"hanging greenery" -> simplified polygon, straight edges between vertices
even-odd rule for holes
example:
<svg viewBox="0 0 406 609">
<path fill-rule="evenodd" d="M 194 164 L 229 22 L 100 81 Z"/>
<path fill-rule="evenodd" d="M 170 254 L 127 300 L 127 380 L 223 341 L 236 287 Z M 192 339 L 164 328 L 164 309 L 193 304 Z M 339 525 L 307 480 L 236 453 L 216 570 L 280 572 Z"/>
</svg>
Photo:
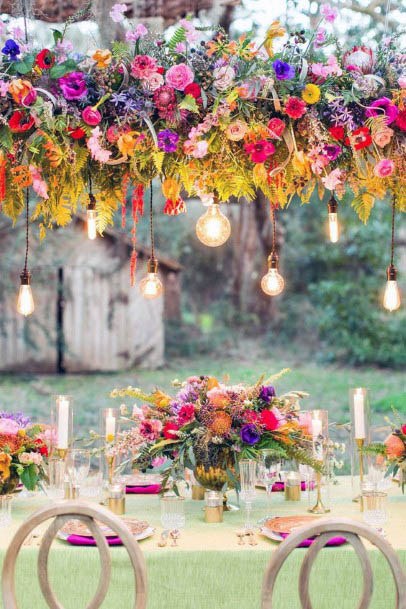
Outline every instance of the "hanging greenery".
<svg viewBox="0 0 406 609">
<path fill-rule="evenodd" d="M 3 212 L 15 220 L 24 210 L 23 190 L 31 186 L 39 197 L 31 219 L 38 221 L 42 237 L 53 222 L 64 227 L 78 208 L 87 205 L 87 186 L 90 172 L 97 201 L 98 228 L 102 232 L 123 200 L 128 183 L 146 187 L 153 178 L 160 177 L 166 201 L 164 212 L 173 216 L 186 210 L 180 194 L 182 190 L 208 200 L 215 194 L 221 202 L 233 197 L 252 199 L 260 188 L 274 206 L 286 207 L 296 193 L 305 204 L 316 191 L 321 199 L 326 189 L 340 199 L 348 186 L 354 193 L 353 207 L 363 222 L 367 221 L 376 200 L 394 193 L 399 211 L 406 210 L 406 62 L 395 38 L 374 51 L 362 45 L 343 52 L 335 38 L 322 26 L 312 32 L 286 32 L 279 22 L 272 23 L 261 45 L 245 35 L 232 41 L 220 30 L 209 39 L 206 31 L 198 31 L 189 20 L 182 20 L 169 41 L 152 35 L 141 23 L 126 34 L 126 42 L 113 43 L 112 49 L 98 49 L 89 56 L 78 55 L 64 33 L 54 31 L 54 46 L 50 49 L 37 49 L 16 38 L 3 40 L 0 88 L 0 194 Z M 325 4 L 321 10 L 326 27 L 335 20 L 335 10 Z M 110 13 L 115 22 L 121 18 L 123 5 L 115 5 Z"/>
</svg>

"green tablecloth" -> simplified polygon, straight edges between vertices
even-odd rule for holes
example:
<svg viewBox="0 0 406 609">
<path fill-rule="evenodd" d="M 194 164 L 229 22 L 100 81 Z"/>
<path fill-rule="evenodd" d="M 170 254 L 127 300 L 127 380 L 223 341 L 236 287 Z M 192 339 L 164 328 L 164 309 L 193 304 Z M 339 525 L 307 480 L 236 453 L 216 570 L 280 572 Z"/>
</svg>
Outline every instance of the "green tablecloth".
<svg viewBox="0 0 406 609">
<path fill-rule="evenodd" d="M 149 609 L 259 609 L 261 584 L 264 570 L 277 544 L 258 535 L 258 546 L 238 546 L 235 530 L 243 525 L 243 511 L 226 513 L 222 524 L 205 524 L 203 520 L 203 503 L 188 500 L 186 505 L 187 525 L 182 534 L 179 548 L 157 548 L 158 535 L 139 543 L 146 557 L 149 582 Z M 315 609 L 354 608 L 361 589 L 361 573 L 357 558 L 349 546 L 323 549 L 310 578 Z M 61 541 L 56 541 L 51 556 L 50 565 L 51 579 L 58 597 L 67 609 L 78 609 L 86 606 L 96 588 L 99 571 L 98 551 L 94 548 L 73 547 Z M 21 609 L 38 609 L 46 607 L 37 584 L 36 566 L 37 546 L 23 546 L 17 565 L 17 589 Z M 131 571 L 125 550 L 112 547 L 113 563 L 112 584 L 102 609 L 123 609 L 130 606 L 133 596 Z M 390 493 L 387 535 L 406 568 L 406 497 L 402 497 L 399 488 L 394 488 Z M 274 607 L 278 609 L 300 609 L 297 591 L 297 575 L 305 550 L 299 549 L 292 554 L 280 575 L 277 586 Z M 394 590 L 389 570 L 382 556 L 370 546 L 369 550 L 375 577 L 375 590 L 371 609 L 391 609 L 394 605 Z M 159 500 L 157 496 L 127 496 L 127 513 L 149 521 L 160 533 Z M 352 492 L 348 478 L 342 478 L 332 489 L 333 498 L 331 516 L 344 516 L 361 519 L 357 504 L 351 502 Z M 22 519 L 47 501 L 43 498 L 16 499 L 13 509 L 14 523 L 8 530 L 0 529 L 0 554 L 2 562 L 7 545 Z M 301 503 L 284 502 L 283 493 L 275 493 L 272 498 L 273 514 L 306 513 L 307 503 L 304 493 Z M 260 490 L 253 518 L 260 518 L 266 514 L 267 499 Z"/>
</svg>

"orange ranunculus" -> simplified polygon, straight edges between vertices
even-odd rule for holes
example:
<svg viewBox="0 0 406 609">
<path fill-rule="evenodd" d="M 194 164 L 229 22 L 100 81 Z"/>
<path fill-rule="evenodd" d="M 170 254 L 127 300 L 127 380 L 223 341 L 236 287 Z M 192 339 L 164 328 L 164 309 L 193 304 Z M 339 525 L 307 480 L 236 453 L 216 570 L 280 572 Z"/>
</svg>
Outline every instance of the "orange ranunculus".
<svg viewBox="0 0 406 609">
<path fill-rule="evenodd" d="M 117 145 L 121 153 L 126 156 L 130 156 L 134 154 L 135 147 L 136 141 L 131 133 L 124 133 L 118 138 Z"/>
<path fill-rule="evenodd" d="M 386 439 L 384 443 L 386 447 L 387 455 L 389 459 L 396 459 L 402 456 L 405 451 L 405 446 L 403 442 L 399 436 L 392 434 L 390 434 Z"/>
<path fill-rule="evenodd" d="M 96 61 L 96 67 L 100 69 L 103 69 L 108 67 L 112 60 L 112 53 L 107 49 L 97 49 L 92 56 L 92 60 Z"/>
<path fill-rule="evenodd" d="M 3 482 L 9 478 L 10 476 L 10 465 L 12 460 L 11 456 L 8 453 L 2 452 L 0 454 L 0 478 Z"/>
<path fill-rule="evenodd" d="M 34 102 L 36 98 L 36 93 L 31 83 L 27 80 L 19 79 L 15 79 L 10 82 L 9 87 L 9 92 L 12 96 L 14 100 L 17 104 L 23 104 L 28 105 Z"/>
</svg>

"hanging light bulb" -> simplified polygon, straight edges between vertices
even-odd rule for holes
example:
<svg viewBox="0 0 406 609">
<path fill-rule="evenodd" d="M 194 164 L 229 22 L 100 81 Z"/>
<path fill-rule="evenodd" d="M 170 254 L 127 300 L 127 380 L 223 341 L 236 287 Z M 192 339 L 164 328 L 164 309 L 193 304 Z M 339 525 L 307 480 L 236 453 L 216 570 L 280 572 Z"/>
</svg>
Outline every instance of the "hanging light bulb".
<svg viewBox="0 0 406 609">
<path fill-rule="evenodd" d="M 26 317 L 32 314 L 35 308 L 34 303 L 32 291 L 30 283 L 31 276 L 30 272 L 24 270 L 20 275 L 20 285 L 17 302 L 17 311 L 21 314 Z"/>
<path fill-rule="evenodd" d="M 268 271 L 263 277 L 261 281 L 261 287 L 265 294 L 270 296 L 274 296 L 278 295 L 283 291 L 285 282 L 283 278 L 280 274 L 278 268 L 278 257 L 275 252 L 271 252 L 270 256 L 268 258 Z"/>
<path fill-rule="evenodd" d="M 26 246 L 24 268 L 20 275 L 20 286 L 17 301 L 17 312 L 26 317 L 33 313 L 35 307 L 30 283 L 31 281 L 31 274 L 27 268 L 29 245 L 29 192 L 27 187 L 26 192 Z"/>
<path fill-rule="evenodd" d="M 147 275 L 141 280 L 140 285 L 140 289 L 143 295 L 147 299 L 153 299 L 158 297 L 162 294 L 163 290 L 163 286 L 161 281 L 158 276 L 157 272 L 158 268 L 158 261 L 154 258 L 149 258 L 147 265 Z"/>
<path fill-rule="evenodd" d="M 151 251 L 151 256 L 148 261 L 147 266 L 147 275 L 140 281 L 140 289 L 143 296 L 147 299 L 154 299 L 160 296 L 163 291 L 163 285 L 157 274 L 158 268 L 158 262 L 154 254 L 154 241 L 153 218 L 153 194 L 152 183 L 151 181 L 150 192 L 150 229 Z"/>
<path fill-rule="evenodd" d="M 338 215 L 337 211 L 338 205 L 336 200 L 333 195 L 328 202 L 328 218 L 329 238 L 332 243 L 338 242 L 339 238 L 339 232 Z"/>
<path fill-rule="evenodd" d="M 231 233 L 231 227 L 228 218 L 221 212 L 219 203 L 215 200 L 212 204 L 209 205 L 207 210 L 198 220 L 196 226 L 196 233 L 199 240 L 204 244 L 210 247 L 215 247 L 223 245 L 228 239 Z"/>
<path fill-rule="evenodd" d="M 96 222 L 96 201 L 94 196 L 91 192 L 89 195 L 89 202 L 87 208 L 87 228 L 88 238 L 91 240 L 95 240 L 97 235 Z"/>
<path fill-rule="evenodd" d="M 391 312 L 396 310 L 400 307 L 401 301 L 399 288 L 397 282 L 397 269 L 391 264 L 387 269 L 387 280 L 385 288 L 383 301 L 383 305 L 385 309 Z"/>
<path fill-rule="evenodd" d="M 383 307 L 387 310 L 391 312 L 399 309 L 401 302 L 400 293 L 397 281 L 397 270 L 394 264 L 394 255 L 395 233 L 395 212 L 396 200 L 393 196 L 392 205 L 391 241 L 391 258 L 389 267 L 387 269 L 387 280 L 384 293 L 383 302 Z"/>
</svg>

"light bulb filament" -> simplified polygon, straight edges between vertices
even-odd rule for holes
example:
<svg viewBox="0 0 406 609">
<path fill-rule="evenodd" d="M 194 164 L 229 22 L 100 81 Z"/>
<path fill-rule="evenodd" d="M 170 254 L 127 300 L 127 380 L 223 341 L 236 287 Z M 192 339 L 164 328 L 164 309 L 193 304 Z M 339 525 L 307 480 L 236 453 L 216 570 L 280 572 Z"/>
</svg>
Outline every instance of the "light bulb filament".
<svg viewBox="0 0 406 609">
<path fill-rule="evenodd" d="M 216 247 L 225 243 L 231 234 L 231 228 L 229 220 L 221 211 L 218 203 L 209 204 L 208 210 L 198 219 L 196 226 L 196 232 L 197 236 L 202 243 L 210 247 Z"/>
</svg>

